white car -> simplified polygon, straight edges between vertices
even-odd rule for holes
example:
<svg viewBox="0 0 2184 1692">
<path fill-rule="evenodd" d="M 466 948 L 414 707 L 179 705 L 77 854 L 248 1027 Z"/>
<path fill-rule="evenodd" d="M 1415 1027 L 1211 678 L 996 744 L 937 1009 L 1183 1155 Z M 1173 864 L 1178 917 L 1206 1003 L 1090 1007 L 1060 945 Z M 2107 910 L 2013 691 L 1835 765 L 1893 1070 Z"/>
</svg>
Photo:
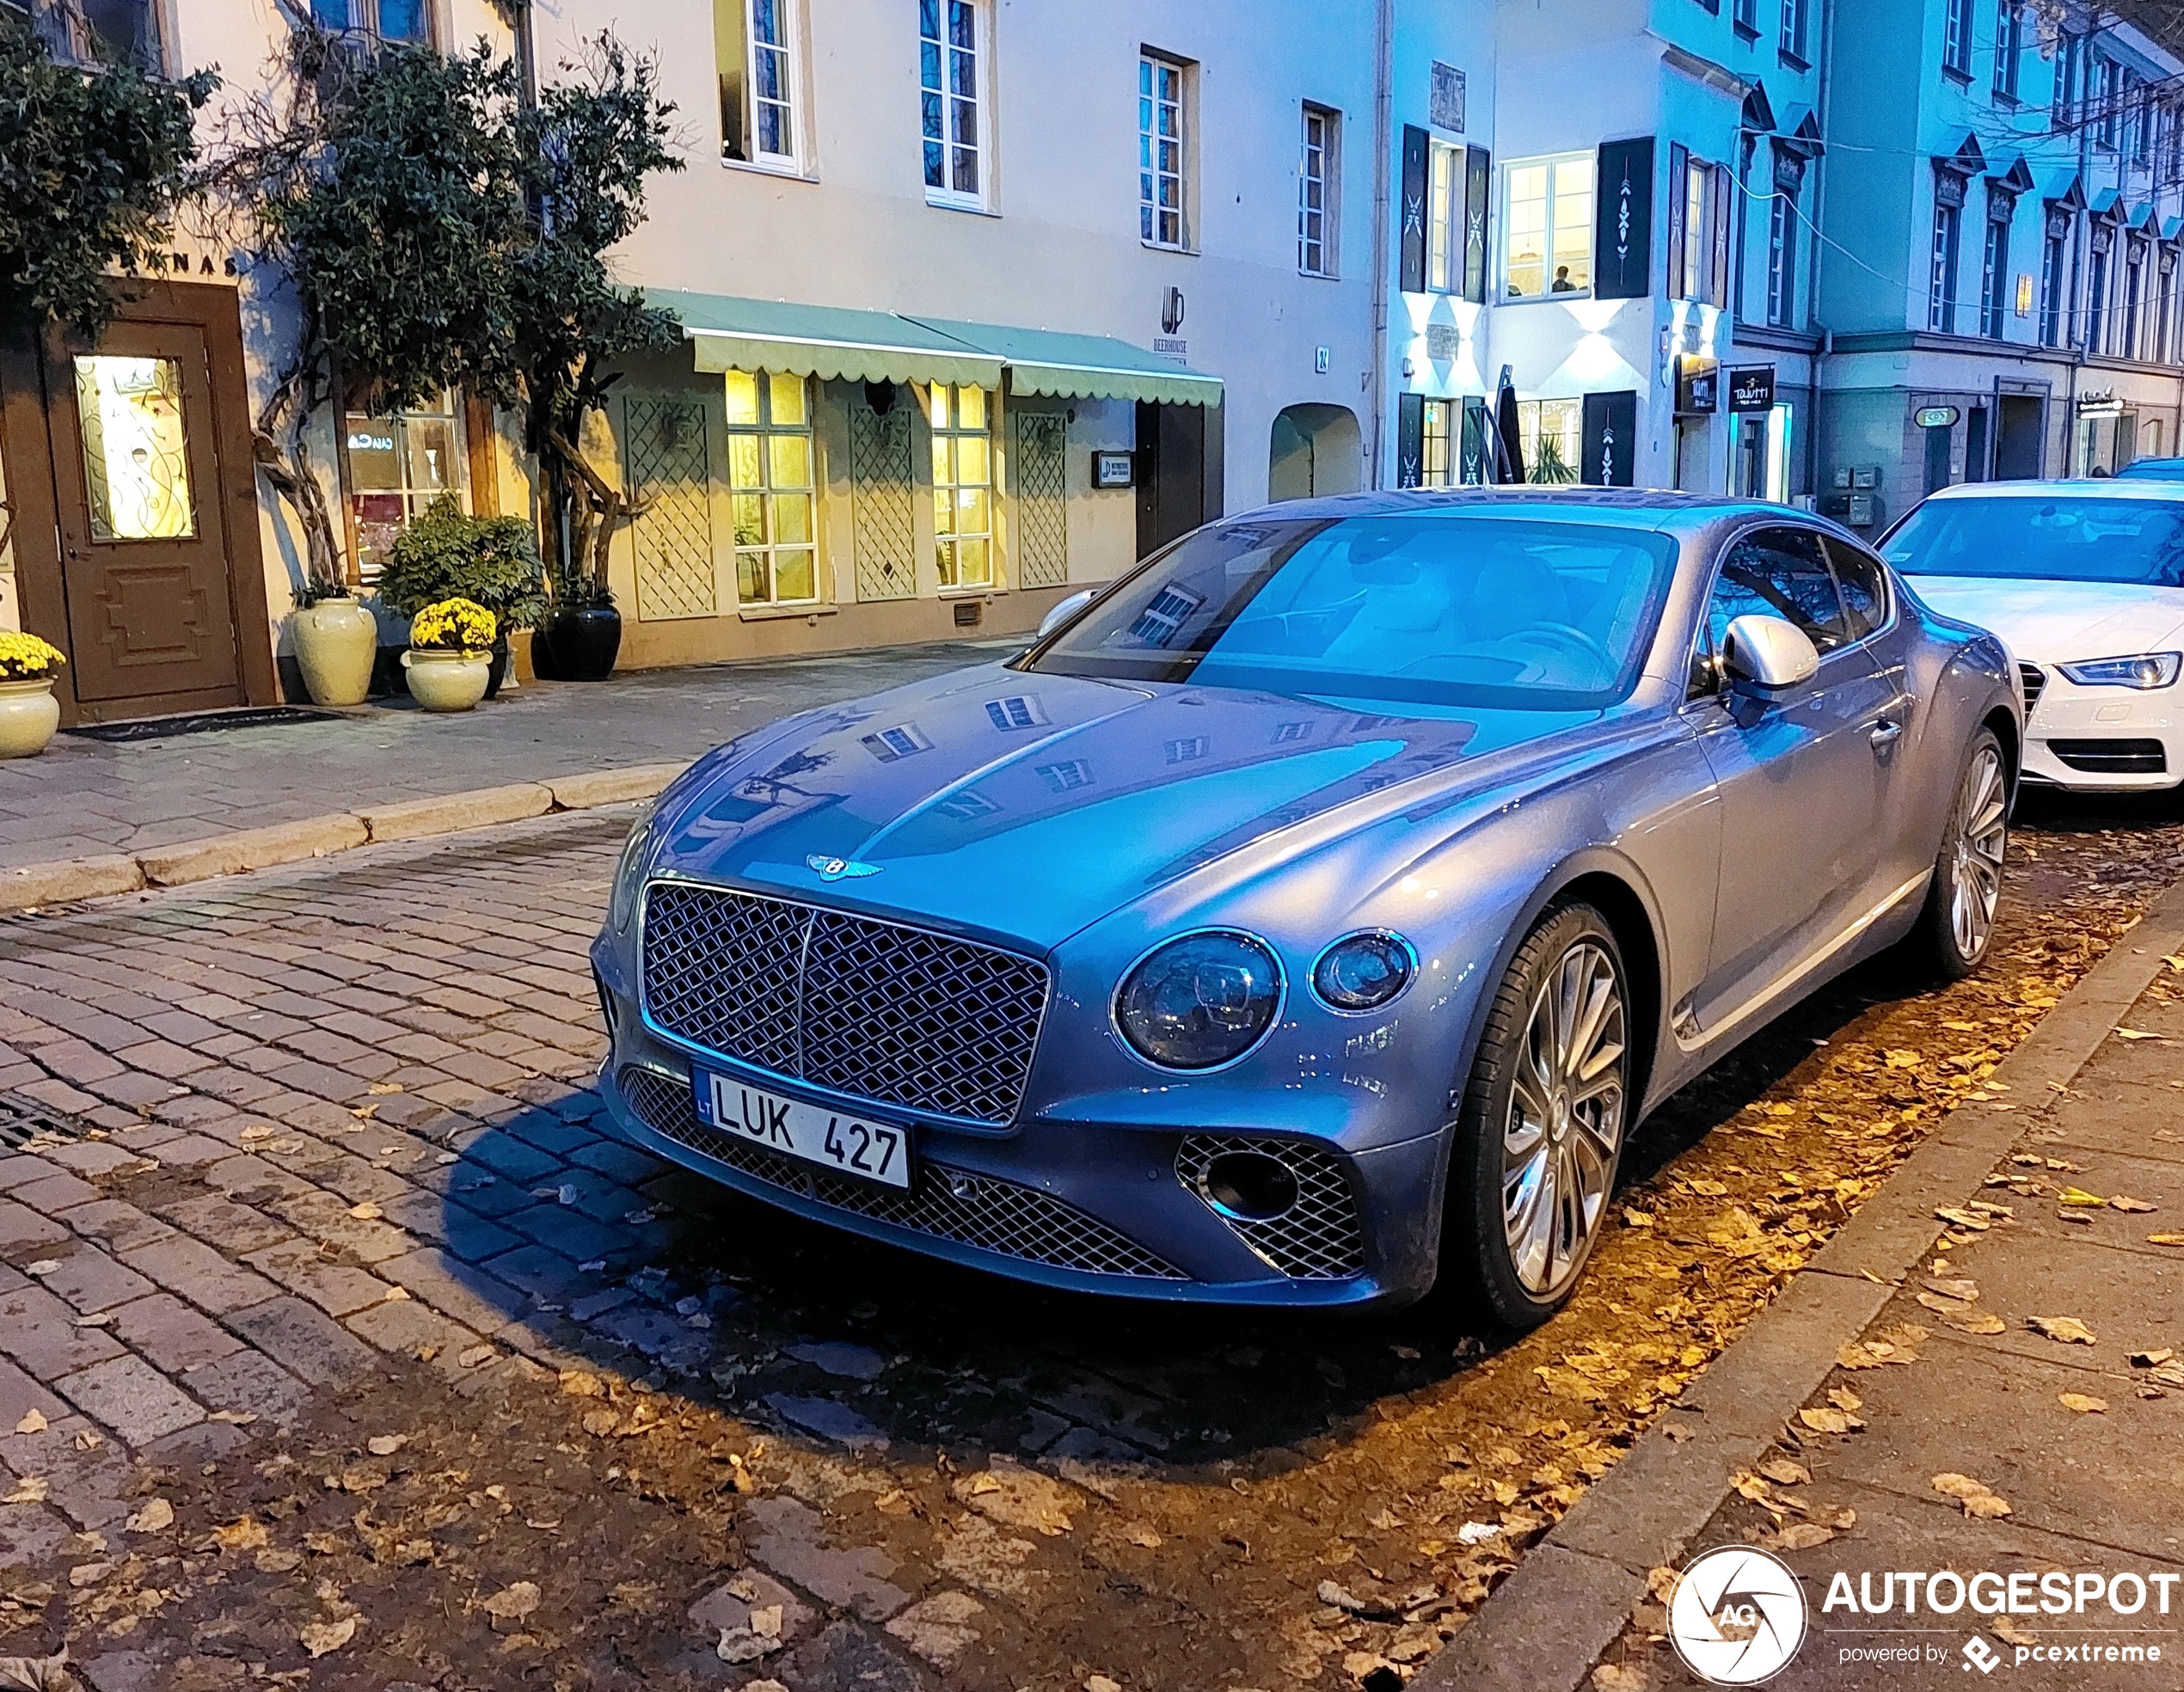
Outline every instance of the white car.
<svg viewBox="0 0 2184 1692">
<path fill-rule="evenodd" d="M 1905 518 L 1880 549 L 1924 603 L 1941 614 L 1985 628 L 2001 637 L 2019 664 L 2028 714 L 2023 779 L 2074 790 L 2108 792 L 2171 788 L 2184 780 L 2184 690 L 2177 685 L 2184 664 L 2184 483 L 2110 479 L 1961 484 L 1933 494 Z"/>
</svg>

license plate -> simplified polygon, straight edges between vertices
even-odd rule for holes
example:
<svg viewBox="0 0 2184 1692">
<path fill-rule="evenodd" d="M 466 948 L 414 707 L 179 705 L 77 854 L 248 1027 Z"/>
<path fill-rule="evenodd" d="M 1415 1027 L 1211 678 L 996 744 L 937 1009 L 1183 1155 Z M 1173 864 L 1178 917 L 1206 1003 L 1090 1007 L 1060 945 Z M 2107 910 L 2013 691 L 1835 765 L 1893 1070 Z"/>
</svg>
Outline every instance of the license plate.
<svg viewBox="0 0 2184 1692">
<path fill-rule="evenodd" d="M 775 1094 L 721 1076 L 701 1071 L 695 1078 L 696 1108 L 701 1119 L 717 1130 L 809 1162 L 905 1191 L 911 1185 L 909 1137 L 905 1130 Z"/>
</svg>

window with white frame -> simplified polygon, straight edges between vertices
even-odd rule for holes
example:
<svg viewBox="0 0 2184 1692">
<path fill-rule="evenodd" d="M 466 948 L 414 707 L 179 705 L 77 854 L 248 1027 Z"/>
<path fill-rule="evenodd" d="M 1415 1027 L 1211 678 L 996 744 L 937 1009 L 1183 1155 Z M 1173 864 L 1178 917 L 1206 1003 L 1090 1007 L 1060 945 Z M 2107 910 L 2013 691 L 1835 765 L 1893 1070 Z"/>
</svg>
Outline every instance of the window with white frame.
<svg viewBox="0 0 2184 1692">
<path fill-rule="evenodd" d="M 724 159 L 780 169 L 798 169 L 801 150 L 796 97 L 797 58 L 793 34 L 792 0 L 715 0 L 715 50 Z"/>
<path fill-rule="evenodd" d="M 1426 273 L 1426 282 L 1428 291 L 1454 294 L 1463 292 L 1465 231 L 1463 202 L 1465 181 L 1465 154 L 1463 149 L 1434 138 L 1429 143 Z"/>
<path fill-rule="evenodd" d="M 1998 0 L 1996 56 L 1993 89 L 1997 95 L 2013 101 L 2018 96 L 2024 39 L 2023 28 L 2024 18 L 2021 0 Z"/>
<path fill-rule="evenodd" d="M 729 372 L 726 381 L 728 485 L 735 546 L 739 604 L 746 607 L 814 602 L 819 596 L 816 562 L 814 449 L 807 378 L 797 374 Z"/>
<path fill-rule="evenodd" d="M 379 40 L 429 46 L 432 37 L 428 0 L 310 0 L 310 11 L 315 21 L 328 29 L 366 34 Z M 96 26 L 99 13 L 120 9 L 93 4 L 82 8 Z"/>
<path fill-rule="evenodd" d="M 2004 338 L 2007 304 L 2009 224 L 2006 214 L 1998 216 L 1999 206 L 1991 205 L 1983 246 L 1980 290 L 1980 334 L 1997 341 Z"/>
<path fill-rule="evenodd" d="M 1428 398 L 1421 406 L 1420 486 L 1445 487 L 1451 485 L 1455 479 L 1452 421 L 1460 408 L 1461 402 Z"/>
<path fill-rule="evenodd" d="M 1974 0 L 1944 0 L 1945 22 L 1943 69 L 1960 77 L 1969 77 L 1972 68 L 1974 32 L 1973 22 Z"/>
<path fill-rule="evenodd" d="M 1929 329 L 1943 333 L 1955 332 L 1955 298 L 1958 278 L 1960 207 L 1942 202 L 1936 206 L 1932 233 L 1929 268 Z"/>
<path fill-rule="evenodd" d="M 2120 130 L 2120 99 L 2121 67 L 2114 61 L 2095 52 L 2089 61 L 2087 75 L 2087 97 L 2095 107 L 2095 140 L 2099 145 L 2113 152 L 2118 146 Z"/>
<path fill-rule="evenodd" d="M 1335 276 L 1340 159 L 1340 123 L 1337 113 L 1307 102 L 1303 107 L 1299 175 L 1298 228 L 1298 270 L 1305 275 L 1328 277 Z"/>
<path fill-rule="evenodd" d="M 919 0 L 923 168 L 927 199 L 934 203 L 974 208 L 984 207 L 989 174 L 990 126 L 981 121 L 988 28 L 982 0 Z"/>
<path fill-rule="evenodd" d="M 1810 0 L 1782 0 L 1780 52 L 1801 63 L 1806 60 Z"/>
<path fill-rule="evenodd" d="M 2041 253 L 2040 339 L 2042 346 L 2057 346 L 2061 344 L 2064 281 L 2066 274 L 2067 224 L 2052 217 L 2046 226 Z"/>
<path fill-rule="evenodd" d="M 397 536 L 440 496 L 451 494 L 469 508 L 468 442 L 463 398 L 457 390 L 449 389 L 403 413 L 376 414 L 357 411 L 345 414 L 343 443 L 344 481 L 360 579 L 367 584 L 376 580 Z"/>
<path fill-rule="evenodd" d="M 1504 297 L 1512 299 L 1584 294 L 1590 292 L 1596 161 L 1592 153 L 1511 163 L 1506 173 Z"/>
<path fill-rule="evenodd" d="M 1780 327 L 1791 325 L 1794 306 L 1794 292 L 1796 242 L 1796 203 L 1790 191 L 1778 187 L 1770 204 L 1767 264 L 1767 322 Z"/>
<path fill-rule="evenodd" d="M 2144 292 L 2145 242 L 2132 239 L 2127 241 L 2120 326 L 2116 349 L 2125 359 L 2139 357 L 2140 330 Z"/>
<path fill-rule="evenodd" d="M 991 395 L 977 386 L 933 383 L 923 390 L 931 438 L 936 557 L 939 583 L 943 590 L 983 588 L 995 585 L 993 551 L 994 469 L 991 446 Z"/>
<path fill-rule="evenodd" d="M 1148 245 L 1180 249 L 1187 245 L 1188 232 L 1186 199 L 1186 65 L 1152 53 L 1142 53 L 1138 63 L 1138 120 L 1141 238 Z"/>
<path fill-rule="evenodd" d="M 1733 28 L 1744 34 L 1756 36 L 1758 33 L 1758 0 L 1735 0 L 1732 13 Z"/>
</svg>

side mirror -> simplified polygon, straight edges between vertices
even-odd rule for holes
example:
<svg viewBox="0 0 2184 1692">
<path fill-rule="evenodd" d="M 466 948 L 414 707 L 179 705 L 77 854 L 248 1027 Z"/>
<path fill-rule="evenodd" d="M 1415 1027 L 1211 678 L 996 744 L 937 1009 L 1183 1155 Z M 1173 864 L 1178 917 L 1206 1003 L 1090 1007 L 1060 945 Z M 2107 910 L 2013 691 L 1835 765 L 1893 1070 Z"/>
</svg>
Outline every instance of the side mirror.
<svg viewBox="0 0 2184 1692">
<path fill-rule="evenodd" d="M 1792 687 L 1813 677 L 1819 664 L 1819 652 L 1807 635 L 1788 620 L 1770 615 L 1751 614 L 1735 618 L 1727 628 L 1724 654 L 1725 669 L 1732 681 L 1769 691 Z"/>
<path fill-rule="evenodd" d="M 1095 598 L 1095 590 L 1087 588 L 1071 593 L 1055 604 L 1043 616 L 1037 628 L 1036 638 L 1041 640 L 1073 618 Z"/>
</svg>

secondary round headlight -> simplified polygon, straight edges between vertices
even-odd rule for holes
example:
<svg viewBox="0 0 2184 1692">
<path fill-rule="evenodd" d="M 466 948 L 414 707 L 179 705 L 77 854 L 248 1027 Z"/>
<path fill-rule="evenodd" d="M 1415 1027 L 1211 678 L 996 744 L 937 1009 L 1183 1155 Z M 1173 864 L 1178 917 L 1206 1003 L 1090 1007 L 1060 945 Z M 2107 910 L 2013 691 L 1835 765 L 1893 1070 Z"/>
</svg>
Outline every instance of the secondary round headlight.
<svg viewBox="0 0 2184 1692">
<path fill-rule="evenodd" d="M 1316 993 L 1328 1006 L 1343 1012 L 1360 1012 L 1376 1009 L 1393 1001 L 1408 987 L 1416 972 L 1416 959 L 1408 944 L 1397 935 L 1373 930 L 1350 935 L 1329 947 L 1316 964 L 1311 980 Z"/>
<path fill-rule="evenodd" d="M 1205 932 L 1175 940 L 1150 953 L 1127 974 L 1118 992 L 1115 1010 L 1117 1026 L 1133 1049 L 1153 1064 L 1175 1070 L 1199 1070 L 1217 1067 L 1245 1054 L 1265 1034 L 1277 1015 L 1282 994 L 1279 965 L 1268 947 L 1248 935 L 1230 932 Z"/>
<path fill-rule="evenodd" d="M 620 855 L 611 888 L 610 916 L 613 930 L 617 933 L 626 932 L 637 905 L 643 882 L 651 867 L 654 813 L 649 811 L 632 828 Z"/>
</svg>

